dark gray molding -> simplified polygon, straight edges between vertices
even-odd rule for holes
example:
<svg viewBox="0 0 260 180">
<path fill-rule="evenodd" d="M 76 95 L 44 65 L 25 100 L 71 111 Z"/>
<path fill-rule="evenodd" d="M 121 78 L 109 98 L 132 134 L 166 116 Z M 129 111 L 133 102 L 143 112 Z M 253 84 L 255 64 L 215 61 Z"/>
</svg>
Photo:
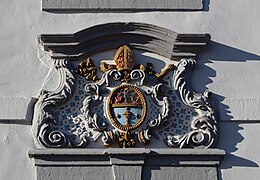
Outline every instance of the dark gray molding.
<svg viewBox="0 0 260 180">
<path fill-rule="evenodd" d="M 178 61 L 183 58 L 195 58 L 197 54 L 201 49 L 210 39 L 210 34 L 179 34 L 168 29 L 149 24 L 139 23 L 120 23 L 111 23 L 94 26 L 83 30 L 73 34 L 43 34 L 38 37 L 39 41 L 44 47 L 45 51 L 52 51 L 52 58 L 57 59 L 79 60 L 90 56 L 96 53 L 111 49 L 115 49 L 123 45 L 127 45 L 132 49 L 140 50 L 158 54 L 167 58 Z"/>
<path fill-rule="evenodd" d="M 128 165 L 132 164 L 139 165 L 145 163 L 145 165 L 152 165 L 175 166 L 218 166 L 220 162 L 224 157 L 225 151 L 218 149 L 170 149 L 156 148 L 152 149 L 140 148 L 127 148 L 125 149 L 111 148 L 109 149 L 37 149 L 29 151 L 29 157 L 34 158 L 36 166 L 60 166 L 58 165 L 67 166 L 90 166 L 94 165 L 99 166 L 122 165 Z"/>
<path fill-rule="evenodd" d="M 29 156 L 35 159 L 35 163 L 37 172 L 37 179 L 45 180 L 50 179 L 55 179 L 59 180 L 64 179 L 84 179 L 87 177 L 90 179 L 112 179 L 116 180 L 149 179 L 155 179 L 151 176 L 157 177 L 158 174 L 166 179 L 181 179 L 190 179 L 190 177 L 197 177 L 192 179 L 205 180 L 211 179 L 217 180 L 217 168 L 224 157 L 225 153 L 223 150 L 215 149 L 168 149 L 124 148 L 110 148 L 108 149 L 37 149 L 29 151 Z M 152 169 L 160 169 L 163 168 L 157 175 Z"/>
<path fill-rule="evenodd" d="M 203 0 L 165 0 L 161 1 L 155 0 L 138 0 L 140 1 L 132 0 L 94 0 L 42 0 L 42 11 L 59 12 L 115 12 L 123 12 L 158 11 L 182 11 L 180 10 L 189 11 L 194 11 L 203 10 Z"/>
</svg>

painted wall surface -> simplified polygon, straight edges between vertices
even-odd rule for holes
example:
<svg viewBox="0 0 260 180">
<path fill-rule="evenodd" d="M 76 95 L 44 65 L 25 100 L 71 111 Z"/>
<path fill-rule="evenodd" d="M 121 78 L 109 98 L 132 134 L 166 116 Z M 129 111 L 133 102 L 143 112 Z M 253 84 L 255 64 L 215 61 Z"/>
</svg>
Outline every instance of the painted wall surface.
<svg viewBox="0 0 260 180">
<path fill-rule="evenodd" d="M 32 97 L 36 97 L 44 82 L 49 70 L 48 64 L 39 60 L 39 46 L 37 40 L 37 35 L 51 33 L 72 33 L 99 24 L 111 22 L 140 22 L 152 24 L 170 29 L 179 33 L 210 33 L 211 41 L 198 58 L 196 69 L 191 77 L 192 85 L 195 91 L 202 92 L 208 89 L 213 93 L 212 102 L 218 114 L 220 134 L 218 147 L 227 153 L 219 169 L 219 178 L 228 180 L 259 179 L 260 175 L 259 165 L 260 161 L 258 137 L 260 130 L 260 78 L 259 74 L 260 62 L 260 35 L 259 10 L 260 0 L 243 1 L 245 0 L 205 1 L 206 11 L 188 12 L 147 12 L 125 13 L 51 13 L 41 11 L 41 0 L 10 1 L 2 0 L 0 7 L 0 55 L 0 118 L 1 122 L 0 127 L 0 179 L 22 179 L 31 180 L 36 178 L 33 160 L 28 157 L 28 151 L 34 148 L 31 131 L 30 118 L 27 107 Z"/>
</svg>

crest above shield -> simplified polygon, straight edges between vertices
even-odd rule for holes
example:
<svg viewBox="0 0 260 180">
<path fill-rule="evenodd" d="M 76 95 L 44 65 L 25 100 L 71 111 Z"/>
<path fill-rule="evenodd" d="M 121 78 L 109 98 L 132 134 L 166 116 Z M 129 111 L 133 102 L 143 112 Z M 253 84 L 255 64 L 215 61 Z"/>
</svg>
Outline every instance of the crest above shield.
<svg viewBox="0 0 260 180">
<path fill-rule="evenodd" d="M 117 50 L 115 54 L 114 59 L 116 66 L 117 70 L 121 71 L 122 70 L 132 70 L 135 64 L 135 60 L 134 55 L 132 52 L 132 51 L 128 46 L 124 45 L 125 46 L 122 46 Z"/>
</svg>

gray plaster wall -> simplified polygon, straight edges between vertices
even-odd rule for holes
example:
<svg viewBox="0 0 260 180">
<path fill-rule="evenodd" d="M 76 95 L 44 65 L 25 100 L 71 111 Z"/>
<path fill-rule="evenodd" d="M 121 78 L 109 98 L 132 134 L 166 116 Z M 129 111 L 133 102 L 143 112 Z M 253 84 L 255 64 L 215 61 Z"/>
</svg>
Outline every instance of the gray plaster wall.
<svg viewBox="0 0 260 180">
<path fill-rule="evenodd" d="M 260 58 L 260 37 L 259 10 L 260 2 L 256 0 L 247 1 L 241 0 L 235 1 L 231 0 L 219 1 L 209 0 L 205 1 L 205 10 L 193 12 L 161 12 L 115 13 L 52 13 L 41 11 L 41 1 L 26 0 L 22 1 L 12 1 L 2 0 L 0 7 L 0 55 L 0 122 L 0 160 L 0 179 L 21 179 L 32 180 L 36 178 L 36 169 L 32 160 L 28 156 L 28 151 L 34 148 L 31 131 L 30 118 L 30 112 L 26 111 L 32 97 L 36 97 L 44 82 L 49 70 L 47 61 L 41 62 L 36 51 L 40 51 L 38 46 L 37 35 L 51 33 L 73 33 L 94 25 L 111 22 L 140 22 L 154 24 L 181 33 L 210 33 L 211 41 L 199 56 L 196 68 L 191 78 L 193 88 L 199 92 L 209 89 L 213 94 L 212 102 L 218 113 L 220 134 L 218 147 L 225 150 L 227 154 L 221 164 L 218 175 L 220 179 L 230 180 L 259 179 L 260 175 L 259 167 L 260 161 L 258 137 L 260 130 L 260 78 L 259 74 Z M 153 178 L 160 177 L 160 174 L 153 174 Z"/>
</svg>

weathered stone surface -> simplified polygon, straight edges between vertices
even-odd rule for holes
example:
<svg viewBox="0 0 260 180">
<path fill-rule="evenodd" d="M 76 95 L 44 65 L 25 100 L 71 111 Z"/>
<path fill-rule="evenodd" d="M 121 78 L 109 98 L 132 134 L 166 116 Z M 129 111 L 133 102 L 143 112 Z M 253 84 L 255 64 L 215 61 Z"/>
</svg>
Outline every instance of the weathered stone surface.
<svg viewBox="0 0 260 180">
<path fill-rule="evenodd" d="M 0 179 L 3 180 L 7 179 L 14 180 L 18 179 L 25 180 L 34 180 L 36 175 L 35 174 L 35 167 L 32 159 L 28 158 L 28 149 L 34 146 L 31 135 L 31 127 L 26 125 L 16 124 L 4 124 L 0 123 L 0 153 L 1 151 L 0 157 L 1 161 L 0 166 Z M 11 174 L 10 169 L 13 169 Z"/>
<path fill-rule="evenodd" d="M 144 168 L 144 172 L 143 177 L 144 180 L 167 180 L 171 179 L 178 180 L 217 180 L 217 171 L 215 167 L 173 167 L 175 168 L 170 167 L 150 166 Z"/>
<path fill-rule="evenodd" d="M 141 174 L 142 176 L 142 166 L 136 166 L 134 165 L 128 166 L 112 165 L 112 169 L 114 180 L 127 180 L 140 179 L 142 178 Z"/>
<path fill-rule="evenodd" d="M 260 98 L 227 98 L 220 102 L 218 100 L 218 105 L 220 110 L 219 112 L 221 121 L 234 121 L 247 122 L 260 121 L 259 113 L 260 105 Z M 223 109 L 222 107 L 224 103 L 228 107 L 227 109 Z"/>
<path fill-rule="evenodd" d="M 65 167 L 67 166 L 52 167 L 48 166 L 46 167 L 37 167 L 37 180 L 86 180 L 106 180 L 113 179 L 112 173 L 110 167 L 100 166 L 83 166 L 79 167 L 75 166 Z"/>
<path fill-rule="evenodd" d="M 29 124 L 32 118 L 33 105 L 35 101 L 35 99 L 26 98 L 20 97 L 22 98 L 0 98 L 0 122 L 4 122 L 8 123 L 9 122 L 21 124 Z"/>
</svg>

